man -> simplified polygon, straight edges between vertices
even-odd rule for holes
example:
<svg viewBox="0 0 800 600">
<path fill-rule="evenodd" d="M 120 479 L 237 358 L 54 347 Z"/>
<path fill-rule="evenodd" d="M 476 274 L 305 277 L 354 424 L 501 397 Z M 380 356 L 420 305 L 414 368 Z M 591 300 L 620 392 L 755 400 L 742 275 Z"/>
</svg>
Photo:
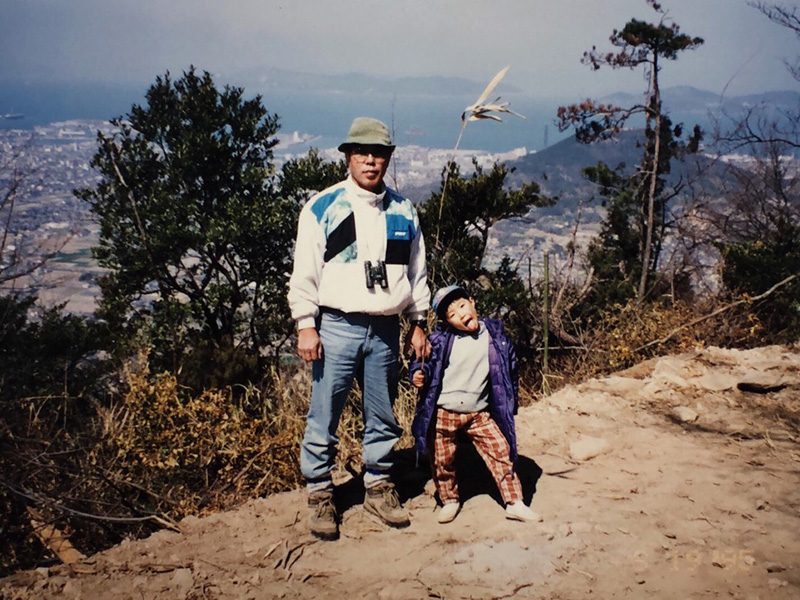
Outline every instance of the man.
<svg viewBox="0 0 800 600">
<path fill-rule="evenodd" d="M 364 509 L 392 527 L 406 527 L 409 523 L 408 513 L 400 503 L 390 476 L 390 452 L 402 433 L 393 412 L 399 374 L 399 315 L 406 314 L 412 322 L 405 344 L 406 352 L 411 345 L 418 356 L 429 356 L 430 346 L 423 330 L 430 297 L 427 281 L 424 243 L 413 204 L 383 184 L 394 147 L 386 126 L 373 118 L 356 117 L 345 142 L 338 147 L 345 155 L 350 177 L 310 198 L 299 218 L 293 271 L 289 286 L 289 304 L 298 329 L 298 354 L 312 365 L 312 395 L 301 452 L 301 470 L 307 481 L 310 532 L 321 539 L 338 539 L 339 531 L 331 478 L 338 443 L 337 426 L 354 377 L 358 379 L 362 394 L 364 423 L 363 456 L 366 469 Z"/>
</svg>

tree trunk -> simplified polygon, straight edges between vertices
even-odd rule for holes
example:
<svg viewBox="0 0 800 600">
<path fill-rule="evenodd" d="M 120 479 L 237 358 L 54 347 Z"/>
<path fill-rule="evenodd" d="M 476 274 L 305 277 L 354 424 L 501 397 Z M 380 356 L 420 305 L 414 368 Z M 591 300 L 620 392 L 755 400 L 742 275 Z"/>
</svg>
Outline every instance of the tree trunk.
<svg viewBox="0 0 800 600">
<path fill-rule="evenodd" d="M 644 297 L 650 269 L 651 248 L 653 235 L 654 211 L 654 204 L 658 174 L 660 146 L 660 136 L 661 114 L 660 91 L 658 84 L 658 54 L 654 55 L 652 78 L 653 100 L 651 104 L 654 109 L 654 119 L 655 123 L 654 134 L 654 147 L 652 157 L 652 166 L 650 174 L 650 184 L 648 189 L 645 234 L 642 256 L 642 270 L 637 295 L 637 301 L 641 302 Z M 648 121 L 652 118 L 648 112 Z"/>
</svg>

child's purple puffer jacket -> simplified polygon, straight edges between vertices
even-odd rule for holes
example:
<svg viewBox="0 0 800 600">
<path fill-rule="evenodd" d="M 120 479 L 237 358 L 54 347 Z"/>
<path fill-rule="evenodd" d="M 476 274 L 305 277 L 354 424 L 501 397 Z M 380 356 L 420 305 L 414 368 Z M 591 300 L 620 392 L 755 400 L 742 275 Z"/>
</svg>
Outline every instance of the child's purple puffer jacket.
<svg viewBox="0 0 800 600">
<path fill-rule="evenodd" d="M 505 333 L 501 321 L 493 319 L 480 319 L 490 334 L 491 340 L 489 346 L 489 370 L 490 390 L 488 410 L 492 419 L 496 422 L 509 444 L 512 462 L 517 458 L 517 450 L 514 417 L 518 409 L 518 379 L 516 355 L 514 345 Z M 451 350 L 456 331 L 448 325 L 440 325 L 429 337 L 432 348 L 431 356 L 426 362 L 415 360 L 409 368 L 409 377 L 413 376 L 414 372 L 421 369 L 425 375 L 425 384 L 421 390 L 412 427 L 417 451 L 422 454 L 427 454 L 428 439 L 436 413 L 436 403 L 440 393 L 444 370 L 448 364 Z"/>
</svg>

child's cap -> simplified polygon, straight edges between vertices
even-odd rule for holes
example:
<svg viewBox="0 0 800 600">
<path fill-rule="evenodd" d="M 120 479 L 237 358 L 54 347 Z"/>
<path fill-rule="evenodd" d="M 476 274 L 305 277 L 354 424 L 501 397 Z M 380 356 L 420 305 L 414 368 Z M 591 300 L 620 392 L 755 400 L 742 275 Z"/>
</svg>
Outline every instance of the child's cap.
<svg viewBox="0 0 800 600">
<path fill-rule="evenodd" d="M 446 320 L 446 311 L 451 302 L 459 298 L 470 298 L 469 294 L 463 287 L 456 285 L 451 285 L 439 289 L 433 296 L 432 305 L 433 310 L 442 321 Z"/>
</svg>

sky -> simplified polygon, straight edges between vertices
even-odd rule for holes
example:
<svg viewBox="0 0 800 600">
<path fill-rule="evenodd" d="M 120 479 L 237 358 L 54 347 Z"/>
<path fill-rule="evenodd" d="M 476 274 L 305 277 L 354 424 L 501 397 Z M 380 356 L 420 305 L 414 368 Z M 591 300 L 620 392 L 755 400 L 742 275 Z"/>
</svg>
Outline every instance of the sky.
<svg viewBox="0 0 800 600">
<path fill-rule="evenodd" d="M 655 23 L 660 17 L 644 0 L 63 0 L 0 0 L 0 79 L 73 80 L 146 85 L 168 70 L 178 74 L 193 65 L 235 84 L 238 74 L 276 67 L 316 74 L 362 73 L 384 77 L 444 75 L 486 82 L 503 67 L 511 65 L 505 82 L 538 97 L 593 97 L 617 91 L 642 91 L 642 73 L 604 69 L 595 73 L 579 62 L 583 52 L 593 46 L 610 51 L 609 35 L 633 17 Z M 705 44 L 663 67 L 662 86 L 689 85 L 717 93 L 733 95 L 797 88 L 782 60 L 800 53 L 800 44 L 793 33 L 771 22 L 744 0 L 663 0 L 662 5 L 683 33 L 704 38 Z"/>
</svg>

